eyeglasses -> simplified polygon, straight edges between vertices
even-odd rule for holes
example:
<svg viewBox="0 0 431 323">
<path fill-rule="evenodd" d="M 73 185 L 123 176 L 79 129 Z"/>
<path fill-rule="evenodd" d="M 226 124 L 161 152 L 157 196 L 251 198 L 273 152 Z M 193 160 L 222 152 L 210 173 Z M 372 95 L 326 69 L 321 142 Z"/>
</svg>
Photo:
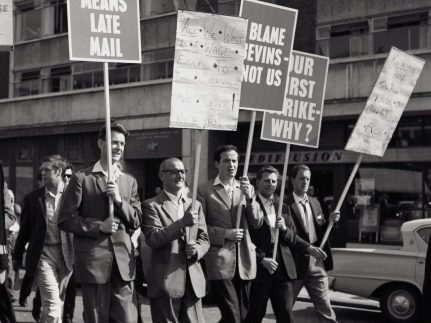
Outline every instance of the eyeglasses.
<svg viewBox="0 0 431 323">
<path fill-rule="evenodd" d="M 72 175 L 70 174 L 64 174 L 63 177 L 71 178 Z"/>
<path fill-rule="evenodd" d="M 188 170 L 184 169 L 175 169 L 171 170 L 164 170 L 161 172 L 168 173 L 171 175 L 172 175 L 176 176 L 181 175 L 183 176 L 187 174 Z"/>
</svg>

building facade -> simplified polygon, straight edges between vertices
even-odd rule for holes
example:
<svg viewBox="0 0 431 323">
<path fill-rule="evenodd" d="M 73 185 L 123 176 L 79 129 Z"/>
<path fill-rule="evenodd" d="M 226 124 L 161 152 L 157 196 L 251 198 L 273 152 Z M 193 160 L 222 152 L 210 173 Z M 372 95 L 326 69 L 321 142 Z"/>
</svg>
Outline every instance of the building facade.
<svg viewBox="0 0 431 323">
<path fill-rule="evenodd" d="M 41 159 L 48 154 L 61 153 L 79 169 L 89 166 L 99 158 L 96 142 L 97 131 L 104 121 L 103 63 L 70 62 L 68 50 L 66 0 L 15 0 L 15 47 L 8 57 L 1 56 L 2 62 L 9 62 L 9 73 L 3 69 L 0 105 L 0 158 L 5 166 L 6 177 L 19 202 L 25 193 L 36 187 L 36 178 Z M 319 149 L 292 148 L 289 164 L 306 163 L 312 168 L 315 193 L 327 208 L 338 198 L 357 157 L 354 153 L 344 151 L 344 146 L 379 74 L 391 45 L 428 60 L 431 55 L 431 4 L 425 0 L 398 1 L 344 0 L 279 0 L 271 2 L 299 9 L 294 49 L 330 56 L 330 63 Z M 160 161 L 167 156 L 180 156 L 189 169 L 193 163 L 195 136 L 194 131 L 168 128 L 175 39 L 176 9 L 186 9 L 238 16 L 240 0 L 140 0 L 142 64 L 110 64 L 111 112 L 113 119 L 123 122 L 131 131 L 124 157 L 124 168 L 137 177 L 144 198 L 152 196 L 159 185 L 157 171 Z M 396 243 L 400 241 L 400 224 L 407 220 L 431 215 L 431 68 L 426 64 L 384 158 L 366 157 L 360 168 L 343 209 L 342 221 L 334 232 L 334 243 L 338 245 L 360 240 Z M 245 154 L 250 113 L 242 110 L 237 132 L 204 132 L 200 177 L 201 182 L 216 173 L 212 165 L 212 153 L 218 144 L 234 142 Z M 285 148 L 281 144 L 259 140 L 262 113 L 258 113 L 250 166 L 251 178 L 263 164 L 272 164 L 282 170 Z M 5 79 L 10 87 L 4 89 Z"/>
</svg>

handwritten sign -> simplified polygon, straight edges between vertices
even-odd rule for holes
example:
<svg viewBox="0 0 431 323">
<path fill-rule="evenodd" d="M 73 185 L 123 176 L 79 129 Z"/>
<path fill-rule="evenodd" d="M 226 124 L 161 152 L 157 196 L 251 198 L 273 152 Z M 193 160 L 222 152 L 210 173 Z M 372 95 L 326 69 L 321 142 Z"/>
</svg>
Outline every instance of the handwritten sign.
<svg viewBox="0 0 431 323">
<path fill-rule="evenodd" d="M 282 112 L 290 56 L 292 50 L 297 18 L 297 10 L 264 2 L 253 0 L 243 0 L 241 4 L 240 15 L 249 19 L 249 23 L 247 35 L 246 54 L 244 62 L 244 67 L 240 105 L 241 109 L 255 110 L 275 112 Z"/>
<path fill-rule="evenodd" d="M 381 72 L 363 111 L 358 120 L 352 132 L 345 148 L 347 150 L 382 157 L 401 117 L 406 105 L 418 79 L 425 63 L 424 60 L 408 54 L 396 48 L 392 47 Z"/>
<path fill-rule="evenodd" d="M 297 51 L 292 51 L 290 70 L 286 88 L 286 98 L 283 105 L 283 109 L 282 113 L 273 113 L 265 112 L 262 126 L 261 139 L 317 148 L 319 144 L 320 132 L 328 67 L 329 63 L 329 59 L 325 57 Z"/>
<path fill-rule="evenodd" d="M 247 29 L 247 20 L 242 18 L 209 14 L 205 13 L 180 10 L 178 14 L 171 105 L 170 127 L 221 130 L 236 130 L 238 120 L 239 104 L 241 89 L 241 80 L 243 69 L 243 61 L 245 50 L 245 41 Z"/>
<path fill-rule="evenodd" d="M 0 0 L 0 46 L 13 46 L 13 5 L 12 0 Z"/>
<path fill-rule="evenodd" d="M 138 0 L 69 0 L 67 2 L 68 7 L 69 49 L 70 60 L 108 62 L 141 63 L 141 45 Z"/>
</svg>

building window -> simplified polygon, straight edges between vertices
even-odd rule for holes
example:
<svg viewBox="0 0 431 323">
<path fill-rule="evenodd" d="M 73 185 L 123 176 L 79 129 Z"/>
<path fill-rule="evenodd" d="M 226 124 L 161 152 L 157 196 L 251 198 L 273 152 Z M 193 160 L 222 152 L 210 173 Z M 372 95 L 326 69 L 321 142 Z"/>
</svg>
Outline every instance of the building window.
<svg viewBox="0 0 431 323">
<path fill-rule="evenodd" d="M 374 30 L 373 37 L 373 43 L 374 53 L 381 53 L 390 52 L 391 45 L 404 50 L 409 50 L 429 47 L 431 45 L 431 41 L 429 35 L 431 30 L 428 24 L 428 12 L 422 12 L 424 13 L 411 14 L 402 16 L 388 17 Z"/>
<path fill-rule="evenodd" d="M 109 70 L 109 80 L 111 85 L 127 83 L 138 82 L 141 80 L 140 72 L 141 70 L 141 65 L 133 64 L 117 64 Z"/>
<path fill-rule="evenodd" d="M 17 18 L 18 21 L 20 21 L 20 33 L 17 38 L 22 41 L 40 38 L 42 30 L 41 27 L 41 15 L 42 11 L 40 8 L 36 9 L 33 7 L 25 7 L 21 12 Z"/>
<path fill-rule="evenodd" d="M 239 12 L 240 2 L 241 1 L 235 0 L 219 0 L 218 3 L 217 9 L 217 13 L 223 15 L 237 16 Z"/>
<path fill-rule="evenodd" d="M 79 63 L 72 65 L 72 69 L 73 89 L 82 89 L 103 86 L 103 71 L 102 64 L 98 63 L 91 63 Z"/>
<path fill-rule="evenodd" d="M 172 78 L 173 70 L 174 48 L 168 48 L 162 50 L 154 51 L 143 53 L 143 80 L 150 80 L 157 79 Z"/>
<path fill-rule="evenodd" d="M 22 72 L 21 75 L 21 81 L 16 84 L 15 85 L 15 96 L 25 96 L 39 94 L 40 92 L 40 71 L 32 71 L 30 72 Z"/>
<path fill-rule="evenodd" d="M 54 7 L 54 33 L 57 34 L 65 33 L 68 31 L 67 12 L 67 4 L 65 0 L 57 0 L 57 2 Z"/>
<path fill-rule="evenodd" d="M 181 5 L 188 2 L 194 2 L 192 1 L 182 0 L 176 1 L 178 0 L 140 0 L 140 12 L 141 18 L 157 15 L 165 13 L 174 12 L 180 7 L 180 9 L 185 9 L 188 7 L 182 7 Z M 177 2 L 179 3 L 177 6 Z"/>
<path fill-rule="evenodd" d="M 59 67 L 51 69 L 51 80 L 50 85 L 51 87 L 50 92 L 57 92 L 66 91 L 71 89 L 71 67 L 69 66 L 65 66 L 63 67 Z"/>
<path fill-rule="evenodd" d="M 141 26 L 142 48 L 143 51 L 155 50 L 155 49 L 171 47 L 175 46 L 176 34 L 176 24 L 177 22 L 176 15 L 170 15 L 163 17 L 142 21 Z"/>
</svg>

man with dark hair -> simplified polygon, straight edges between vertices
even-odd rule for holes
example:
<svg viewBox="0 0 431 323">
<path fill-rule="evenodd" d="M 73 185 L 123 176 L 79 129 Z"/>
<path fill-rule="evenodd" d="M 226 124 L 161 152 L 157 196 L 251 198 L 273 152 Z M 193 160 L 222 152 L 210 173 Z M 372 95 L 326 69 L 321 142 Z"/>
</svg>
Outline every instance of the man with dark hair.
<svg viewBox="0 0 431 323">
<path fill-rule="evenodd" d="M 200 203 L 196 200 L 196 210 L 192 210 L 192 201 L 184 192 L 186 171 L 181 160 L 174 158 L 170 158 L 163 161 L 160 166 L 159 176 L 163 184 L 163 191 L 154 198 L 146 200 L 143 204 L 144 215 L 142 228 L 147 243 L 152 249 L 148 275 L 148 296 L 150 297 L 151 315 L 154 323 L 173 322 L 185 322 L 204 323 L 202 310 L 201 298 L 205 296 L 205 277 L 201 268 L 200 261 L 209 249 L 209 244 L 203 211 Z M 190 229 L 187 237 L 186 228 Z"/>
<path fill-rule="evenodd" d="M 316 198 L 307 195 L 311 177 L 311 172 L 307 165 L 300 164 L 293 167 L 291 171 L 291 182 L 293 187 L 293 191 L 288 197 L 287 203 L 293 220 L 297 235 L 314 246 L 319 246 L 323 238 L 326 227 L 326 222 L 320 204 Z M 329 298 L 329 287 L 327 271 L 333 269 L 333 260 L 329 244 L 327 241 L 323 248 L 327 256 L 323 263 L 316 256 L 313 251 L 306 254 L 293 250 L 298 278 L 293 285 L 294 294 L 296 298 L 303 286 L 305 286 L 312 301 L 318 313 L 319 320 L 323 322 L 337 322 L 335 314 L 331 306 Z M 340 216 L 339 212 L 332 212 L 330 216 L 334 223 L 338 221 Z"/>
<path fill-rule="evenodd" d="M 253 242 L 256 246 L 257 261 L 258 265 L 256 278 L 252 283 L 251 289 L 250 308 L 245 323 L 261 323 L 266 313 L 268 299 L 270 298 L 277 322 L 293 322 L 292 314 L 293 298 L 293 282 L 297 277 L 295 265 L 291 250 L 295 250 L 300 253 L 306 253 L 313 246 L 296 235 L 287 205 L 283 205 L 281 218 L 277 216 L 280 200 L 274 193 L 277 188 L 279 173 L 277 169 L 272 166 L 264 166 L 257 172 L 257 185 L 258 193 L 256 199 L 264 215 L 264 224 L 258 229 L 251 229 L 250 234 Z M 279 230 L 279 238 L 275 261 L 272 257 L 277 229 Z"/>
<path fill-rule="evenodd" d="M 13 257 L 14 267 L 16 271 L 21 265 L 26 243 L 29 243 L 25 262 L 26 272 L 26 283 L 21 287 L 27 290 L 27 296 L 31 289 L 32 281 L 35 281 L 40 293 L 42 305 L 41 322 L 61 322 L 62 318 L 63 303 L 67 284 L 72 272 L 73 262 L 73 237 L 57 228 L 58 214 L 58 208 L 63 195 L 64 185 L 62 178 L 62 173 L 66 166 L 65 160 L 59 155 L 50 155 L 43 160 L 40 169 L 45 186 L 32 192 L 25 196 L 22 212 L 22 223 L 16 242 Z"/>
<path fill-rule="evenodd" d="M 254 197 L 254 191 L 247 177 L 242 177 L 239 182 L 235 180 L 238 166 L 238 154 L 236 146 L 226 145 L 217 148 L 214 155 L 215 166 L 218 170 L 218 176 L 214 179 L 199 186 L 198 198 L 202 205 L 206 219 L 211 248 L 205 258 L 207 276 L 211 283 L 222 318 L 221 322 L 230 323 L 238 323 L 244 320 L 249 307 L 250 282 L 256 277 L 256 259 L 255 248 L 250 238 L 249 227 L 259 228 L 263 222 L 263 216 Z M 237 213 L 238 208 L 242 209 L 240 227 L 236 229 Z M 241 191 L 246 200 L 240 199 Z"/>
<path fill-rule="evenodd" d="M 81 283 L 83 296 L 84 312 L 84 319 L 87 323 L 94 322 L 110 322 L 133 323 L 137 321 L 136 305 L 133 301 L 134 288 L 133 283 L 135 276 L 135 257 L 130 235 L 141 225 L 141 211 L 136 179 L 131 176 L 122 172 L 119 163 L 124 151 L 126 137 L 128 133 L 124 126 L 118 123 L 113 123 L 111 127 L 112 134 L 110 143 L 105 142 L 106 129 L 102 128 L 99 134 L 98 145 L 100 152 L 100 160 L 93 166 L 73 174 L 60 207 L 58 227 L 74 234 L 74 243 L 76 258 L 74 270 L 76 282 Z M 108 168 L 107 147 L 108 143 L 112 149 L 112 164 L 113 174 L 108 178 Z M 109 215 L 109 197 L 114 203 L 114 216 Z"/>
</svg>

